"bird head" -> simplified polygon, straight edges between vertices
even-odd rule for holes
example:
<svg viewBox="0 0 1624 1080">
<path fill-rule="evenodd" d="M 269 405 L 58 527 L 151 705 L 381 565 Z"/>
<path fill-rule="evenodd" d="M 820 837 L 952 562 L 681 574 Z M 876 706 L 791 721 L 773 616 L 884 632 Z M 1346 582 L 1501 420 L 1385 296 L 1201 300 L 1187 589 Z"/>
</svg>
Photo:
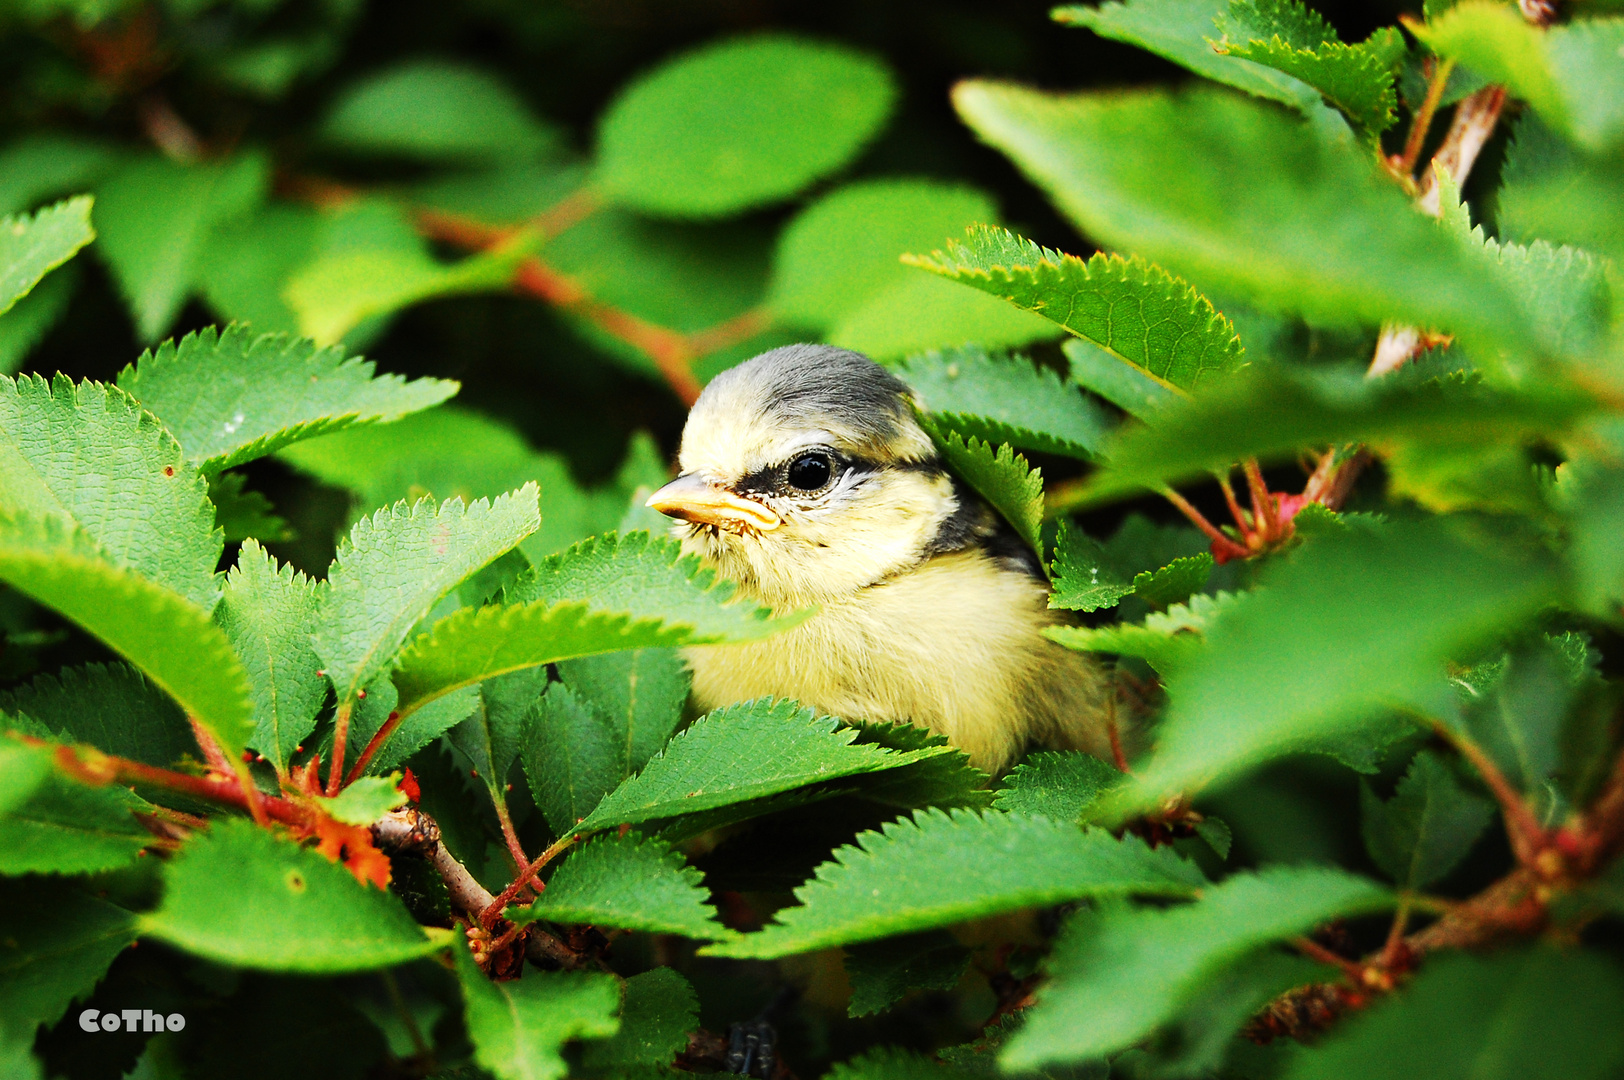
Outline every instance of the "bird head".
<svg viewBox="0 0 1624 1080">
<path fill-rule="evenodd" d="M 825 602 L 912 567 L 930 554 L 961 503 L 930 439 L 913 416 L 908 387 L 880 365 L 856 352 L 820 345 L 791 345 L 769 351 L 716 377 L 702 393 L 687 419 L 678 460 L 681 475 L 651 496 L 647 505 L 684 523 L 677 528 L 687 550 L 701 555 L 757 598 L 777 608 Z"/>
</svg>

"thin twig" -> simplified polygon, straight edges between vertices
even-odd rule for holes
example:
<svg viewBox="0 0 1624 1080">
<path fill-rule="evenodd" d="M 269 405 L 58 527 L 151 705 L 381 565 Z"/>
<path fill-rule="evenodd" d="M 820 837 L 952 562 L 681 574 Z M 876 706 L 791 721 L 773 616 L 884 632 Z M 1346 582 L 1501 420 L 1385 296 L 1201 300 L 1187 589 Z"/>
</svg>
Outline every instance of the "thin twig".
<svg viewBox="0 0 1624 1080">
<path fill-rule="evenodd" d="M 386 721 L 369 740 L 355 764 L 344 778 L 345 787 L 354 782 L 362 775 L 374 756 L 384 743 L 398 728 L 403 721 L 403 714 L 398 711 L 392 711 Z"/>
<path fill-rule="evenodd" d="M 1417 205 L 1434 218 L 1441 215 L 1441 190 L 1437 168 L 1442 167 L 1462 186 L 1486 143 L 1497 125 L 1506 99 L 1504 86 L 1492 85 L 1483 88 L 1462 100 L 1458 105 L 1448 133 L 1432 159 L 1433 163 L 1421 180 Z"/>
<path fill-rule="evenodd" d="M 1475 742 L 1440 722 L 1434 721 L 1432 727 L 1435 733 L 1448 742 L 1474 767 L 1501 807 L 1514 854 L 1522 865 L 1533 866 L 1546 842 L 1546 830 L 1541 826 L 1527 802 L 1499 768 Z"/>
<path fill-rule="evenodd" d="M 1223 471 L 1215 474 L 1226 501 L 1230 513 L 1238 529 L 1245 535 L 1251 528 L 1250 522 L 1239 504 L 1231 484 L 1229 473 L 1230 469 L 1226 467 Z"/>
<path fill-rule="evenodd" d="M 1310 958 L 1326 964 L 1338 967 L 1352 980 L 1357 984 L 1363 984 L 1365 968 L 1360 963 L 1341 956 L 1322 945 L 1305 936 L 1300 936 L 1292 939 L 1291 943 L 1297 950 Z"/>
<path fill-rule="evenodd" d="M 1279 523 L 1274 500 L 1261 473 L 1260 467 L 1255 457 L 1248 457 L 1243 464 L 1243 471 L 1247 480 L 1252 508 L 1252 515 L 1256 530 L 1264 541 L 1277 540 L 1279 533 Z"/>
<path fill-rule="evenodd" d="M 518 895 L 543 867 L 583 838 L 578 833 L 556 841 L 532 862 L 523 867 L 512 883 L 496 898 L 479 913 L 480 922 L 488 927 Z"/>
<path fill-rule="evenodd" d="M 1170 488 L 1163 488 L 1160 493 L 1186 516 L 1196 527 L 1212 540 L 1215 550 L 1222 549 L 1228 558 L 1243 558 L 1250 554 L 1249 550 L 1223 533 L 1214 526 L 1186 499 L 1176 491 Z"/>
<path fill-rule="evenodd" d="M 1434 67 L 1424 100 L 1412 120 L 1403 154 L 1397 163 L 1397 168 L 1407 176 L 1413 173 L 1448 81 L 1455 67 L 1455 60 L 1451 58 L 1438 65 L 1435 58 L 1429 58 L 1429 64 Z"/>
</svg>

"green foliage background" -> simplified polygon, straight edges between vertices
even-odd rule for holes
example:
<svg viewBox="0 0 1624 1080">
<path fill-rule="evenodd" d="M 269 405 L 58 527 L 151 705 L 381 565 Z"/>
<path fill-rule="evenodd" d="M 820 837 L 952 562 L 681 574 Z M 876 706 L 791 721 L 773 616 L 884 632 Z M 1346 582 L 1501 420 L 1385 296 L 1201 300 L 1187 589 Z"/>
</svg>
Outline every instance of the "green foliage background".
<svg viewBox="0 0 1624 1080">
<path fill-rule="evenodd" d="M 1292 0 L 1143 0 L 1055 9 L 1026 4 L 372 3 L 356 0 L 0 0 L 0 1023 L 0 1072 L 15 1077 L 415 1076 L 612 1080 L 724 1068 L 729 1029 L 762 1018 L 775 1027 L 779 1079 L 982 1080 L 989 1077 L 1598 1077 L 1624 1070 L 1624 774 L 1617 676 L 1624 595 L 1624 341 L 1615 301 L 1624 225 L 1624 20 L 1612 0 L 1573 0 L 1549 29 L 1509 2 L 1302 5 Z M 666 477 L 688 399 L 713 375 L 767 347 L 805 339 L 863 349 L 907 380 L 943 456 L 1041 555 L 1069 624 L 1050 636 L 1115 666 L 1131 767 L 1040 749 L 994 779 L 936 737 L 763 699 L 693 715 L 680 646 L 759 639 L 810 614 L 759 610 L 680 553 L 642 502 Z M 1493 128 L 1463 184 L 1423 169 L 1475 108 Z M 184 1032 L 83 1031 L 84 1009 L 184 1014 Z M 438 824 L 437 844 L 368 830 L 409 799 Z M 1396 372 L 1365 371 L 1408 328 L 1426 332 Z M 540 855 L 540 897 L 511 883 Z"/>
</svg>

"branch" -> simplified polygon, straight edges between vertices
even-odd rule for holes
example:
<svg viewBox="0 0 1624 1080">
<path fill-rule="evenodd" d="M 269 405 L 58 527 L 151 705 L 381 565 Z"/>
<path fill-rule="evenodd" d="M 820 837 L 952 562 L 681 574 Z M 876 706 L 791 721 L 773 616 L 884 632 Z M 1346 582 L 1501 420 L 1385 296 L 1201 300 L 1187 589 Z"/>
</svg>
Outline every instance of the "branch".
<svg viewBox="0 0 1624 1080">
<path fill-rule="evenodd" d="M 1211 539 L 1214 557 L 1222 556 L 1220 562 L 1233 558 L 1245 558 L 1250 554 L 1250 550 L 1223 533 L 1214 526 L 1186 499 L 1172 488 L 1163 488 L 1161 494 L 1187 517 L 1202 533 Z"/>
</svg>

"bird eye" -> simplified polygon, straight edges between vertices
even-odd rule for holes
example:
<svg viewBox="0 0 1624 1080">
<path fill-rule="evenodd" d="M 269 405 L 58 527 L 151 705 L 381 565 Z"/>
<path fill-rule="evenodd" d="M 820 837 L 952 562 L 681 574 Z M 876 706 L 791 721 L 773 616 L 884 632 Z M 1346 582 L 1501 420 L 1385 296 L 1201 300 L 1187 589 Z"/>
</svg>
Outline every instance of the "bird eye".
<svg viewBox="0 0 1624 1080">
<path fill-rule="evenodd" d="M 791 486 L 802 491 L 815 491 L 824 487 L 830 480 L 833 470 L 833 462 L 826 453 L 807 453 L 796 458 L 789 465 L 787 471 L 787 480 Z"/>
</svg>

